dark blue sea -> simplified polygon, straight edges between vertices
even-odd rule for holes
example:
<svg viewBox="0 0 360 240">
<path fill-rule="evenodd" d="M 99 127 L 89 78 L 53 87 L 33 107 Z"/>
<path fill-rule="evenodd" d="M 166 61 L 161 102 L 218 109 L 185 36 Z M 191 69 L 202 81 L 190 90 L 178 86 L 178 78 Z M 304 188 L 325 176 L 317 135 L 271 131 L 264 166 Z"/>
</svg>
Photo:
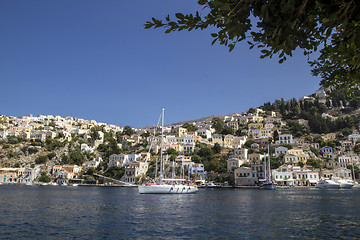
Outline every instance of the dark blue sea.
<svg viewBox="0 0 360 240">
<path fill-rule="evenodd" d="M 18 186 L 0 186 L 0 239 L 7 239 L 356 239 L 360 238 L 360 189 L 340 190 L 298 189 L 280 189 L 273 191 L 250 189 L 200 189 L 197 194 L 187 195 L 139 195 L 137 188 L 93 187 Z"/>
</svg>

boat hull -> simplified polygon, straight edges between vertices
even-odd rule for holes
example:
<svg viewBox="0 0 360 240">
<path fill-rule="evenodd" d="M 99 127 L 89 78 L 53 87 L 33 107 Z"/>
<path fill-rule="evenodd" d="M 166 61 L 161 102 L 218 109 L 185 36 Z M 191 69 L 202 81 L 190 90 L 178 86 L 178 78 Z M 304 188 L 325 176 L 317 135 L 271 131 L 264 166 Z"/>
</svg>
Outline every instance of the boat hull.
<svg viewBox="0 0 360 240">
<path fill-rule="evenodd" d="M 340 184 L 335 182 L 331 180 L 320 180 L 318 184 L 317 183 L 316 188 L 329 189 L 336 189 L 340 187 Z"/>
<path fill-rule="evenodd" d="M 171 185 L 165 184 L 163 185 L 148 185 L 150 186 L 142 185 L 138 186 L 139 193 L 142 194 L 190 194 L 198 192 L 198 188 L 194 186 L 180 185 Z"/>
<path fill-rule="evenodd" d="M 329 184 L 318 184 L 317 183 L 316 188 L 327 189 L 338 189 L 339 187 L 339 185 Z"/>
<path fill-rule="evenodd" d="M 262 184 L 259 188 L 261 189 L 268 190 L 275 190 L 276 189 L 276 185 L 272 184 L 265 184 L 263 186 Z"/>
<path fill-rule="evenodd" d="M 340 183 L 339 188 L 342 188 L 349 189 L 353 188 L 353 184 L 347 183 Z"/>
</svg>

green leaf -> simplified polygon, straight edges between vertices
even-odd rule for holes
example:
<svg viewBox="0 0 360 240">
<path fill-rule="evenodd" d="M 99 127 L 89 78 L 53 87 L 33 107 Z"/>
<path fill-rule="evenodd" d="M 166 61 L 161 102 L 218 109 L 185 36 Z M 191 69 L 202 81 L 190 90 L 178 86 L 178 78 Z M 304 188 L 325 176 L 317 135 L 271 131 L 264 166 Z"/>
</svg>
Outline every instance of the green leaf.
<svg viewBox="0 0 360 240">
<path fill-rule="evenodd" d="M 175 15 L 177 18 L 182 20 L 183 18 L 184 20 L 184 15 L 181 13 L 176 13 Z"/>
<path fill-rule="evenodd" d="M 207 2 L 207 0 L 199 0 L 198 3 L 200 5 L 205 5 Z"/>
<path fill-rule="evenodd" d="M 145 29 L 149 29 L 149 28 L 153 27 L 154 24 L 150 22 L 148 22 L 144 25 Z"/>
<path fill-rule="evenodd" d="M 229 47 L 229 52 L 230 52 L 234 49 L 235 45 L 234 44 L 230 44 L 228 45 Z"/>
<path fill-rule="evenodd" d="M 211 36 L 214 37 L 218 37 L 218 34 L 214 33 L 211 33 Z"/>
</svg>

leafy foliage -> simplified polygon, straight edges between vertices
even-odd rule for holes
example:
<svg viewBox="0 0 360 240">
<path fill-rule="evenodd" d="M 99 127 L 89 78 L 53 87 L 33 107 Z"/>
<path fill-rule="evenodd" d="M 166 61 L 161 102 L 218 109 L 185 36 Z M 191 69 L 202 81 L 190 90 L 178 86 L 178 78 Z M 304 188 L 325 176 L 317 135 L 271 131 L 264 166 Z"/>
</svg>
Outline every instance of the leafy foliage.
<svg viewBox="0 0 360 240">
<path fill-rule="evenodd" d="M 40 181 L 38 182 L 42 182 L 47 183 L 51 181 L 50 177 L 46 175 L 46 172 L 42 172 L 41 175 L 38 180 Z"/>
<path fill-rule="evenodd" d="M 308 159 L 306 163 L 306 164 L 314 167 L 315 168 L 320 168 L 321 166 L 321 161 L 319 160 L 312 159 Z"/>
<path fill-rule="evenodd" d="M 193 162 L 200 163 L 204 164 L 204 168 L 208 171 L 211 171 L 221 173 L 225 173 L 227 170 L 227 156 L 218 156 L 220 155 L 214 153 L 214 147 L 213 149 L 204 144 L 197 144 L 195 149 L 193 153 L 191 154 Z M 216 147 L 215 150 L 217 149 Z"/>
<path fill-rule="evenodd" d="M 190 132 L 194 132 L 198 130 L 198 126 L 197 128 L 195 125 L 187 123 L 186 123 L 181 127 L 185 128 Z"/>
<path fill-rule="evenodd" d="M 105 176 L 110 177 L 116 179 L 121 179 L 123 176 L 125 172 L 125 168 L 123 167 L 122 167 L 113 166 L 109 168 L 104 174 Z"/>
<path fill-rule="evenodd" d="M 125 126 L 123 129 L 122 135 L 123 134 L 124 135 L 128 135 L 129 136 L 135 133 L 133 129 L 129 126 Z"/>
<path fill-rule="evenodd" d="M 298 1 L 276 0 L 199 0 L 198 3 L 204 11 L 187 14 L 175 13 L 175 20 L 171 20 L 169 14 L 164 21 L 153 18 L 145 24 L 145 29 L 161 27 L 165 28 L 165 33 L 184 30 L 203 29 L 213 27 L 218 31 L 210 34 L 214 39 L 212 44 L 218 41 L 220 45 L 226 45 L 231 52 L 237 43 L 246 40 L 251 49 L 255 47 L 259 48 L 262 54 L 260 58 L 271 57 L 278 54 L 280 64 L 298 48 L 302 49 L 305 55 L 316 52 L 320 49 L 320 54 L 317 60 L 310 62 L 313 74 L 322 77 L 321 85 L 338 88 L 358 87 L 360 76 L 360 35 L 359 31 L 360 21 L 360 4 L 356 1 L 335 0 L 331 1 L 321 0 L 304 0 Z"/>
<path fill-rule="evenodd" d="M 48 160 L 47 156 L 40 156 L 36 158 L 35 161 L 36 164 L 42 164 L 47 162 Z"/>
<path fill-rule="evenodd" d="M 29 155 L 37 153 L 39 150 L 37 148 L 33 147 L 29 147 L 27 150 L 28 154 L 31 154 Z"/>
<path fill-rule="evenodd" d="M 216 133 L 221 133 L 224 127 L 224 122 L 221 118 L 217 117 L 214 117 L 211 122 L 212 123 L 212 127 L 215 129 Z"/>
<path fill-rule="evenodd" d="M 117 142 L 115 139 L 113 139 L 108 142 L 104 144 L 100 144 L 97 149 L 99 152 L 103 152 L 105 157 L 108 158 L 110 155 L 115 154 L 119 154 L 123 151 L 118 147 Z"/>
</svg>

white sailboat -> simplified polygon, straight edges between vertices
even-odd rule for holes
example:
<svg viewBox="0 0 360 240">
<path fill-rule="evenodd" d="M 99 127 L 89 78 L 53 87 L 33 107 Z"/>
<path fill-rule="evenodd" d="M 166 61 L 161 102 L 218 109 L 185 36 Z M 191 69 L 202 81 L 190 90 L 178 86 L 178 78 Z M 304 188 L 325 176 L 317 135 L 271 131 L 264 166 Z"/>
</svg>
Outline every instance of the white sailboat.
<svg viewBox="0 0 360 240">
<path fill-rule="evenodd" d="M 162 122 L 161 143 L 160 164 L 160 173 L 159 184 L 151 183 L 146 183 L 138 186 L 139 193 L 142 194 L 186 194 L 195 193 L 199 190 L 196 186 L 192 185 L 181 184 L 176 182 L 175 179 L 171 179 L 172 181 L 163 182 L 165 181 L 163 174 L 164 170 L 163 161 L 163 140 L 164 136 L 163 132 L 164 122 L 164 107 L 162 110 Z"/>
<path fill-rule="evenodd" d="M 264 163 L 265 169 L 264 168 L 265 176 L 265 181 L 262 182 L 259 188 L 261 189 L 268 190 L 275 190 L 276 188 L 276 183 L 274 183 L 271 179 L 271 175 L 270 158 L 270 150 L 269 152 L 270 147 L 270 143 L 269 142 L 268 149 L 268 153 L 267 162 L 265 157 L 265 165 Z M 269 165 L 266 167 L 267 163 Z"/>
</svg>

